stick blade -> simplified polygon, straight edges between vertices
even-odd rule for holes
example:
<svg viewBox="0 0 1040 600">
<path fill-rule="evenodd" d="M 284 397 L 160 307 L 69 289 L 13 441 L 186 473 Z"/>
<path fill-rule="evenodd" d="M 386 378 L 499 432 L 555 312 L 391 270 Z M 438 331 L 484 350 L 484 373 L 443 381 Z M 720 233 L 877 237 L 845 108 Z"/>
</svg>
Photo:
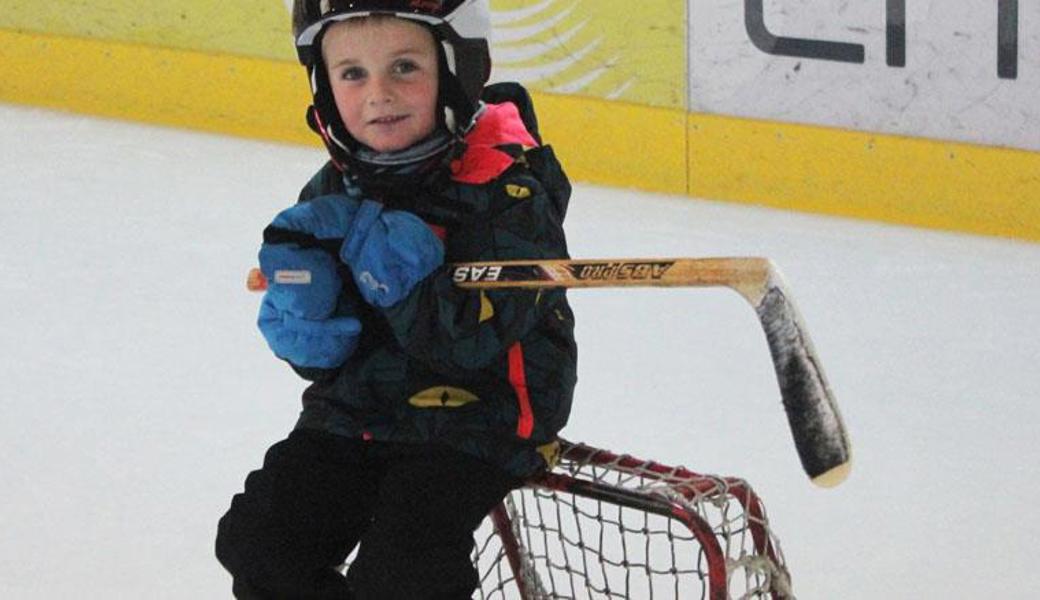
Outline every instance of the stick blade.
<svg viewBox="0 0 1040 600">
<path fill-rule="evenodd" d="M 803 468 L 814 484 L 824 487 L 834 487 L 846 479 L 851 469 L 851 445 L 835 399 L 827 381 L 803 322 L 778 273 L 774 273 L 766 290 L 756 309 L 765 331 L 789 424 Z"/>
</svg>

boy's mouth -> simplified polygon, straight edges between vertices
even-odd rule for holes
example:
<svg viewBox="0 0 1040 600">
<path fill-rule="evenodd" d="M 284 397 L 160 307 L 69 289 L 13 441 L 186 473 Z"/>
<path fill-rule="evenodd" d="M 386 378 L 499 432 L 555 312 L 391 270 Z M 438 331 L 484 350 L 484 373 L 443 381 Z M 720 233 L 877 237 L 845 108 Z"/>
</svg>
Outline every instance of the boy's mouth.
<svg viewBox="0 0 1040 600">
<path fill-rule="evenodd" d="M 373 119 L 368 123 L 371 125 L 392 125 L 400 122 L 406 119 L 408 115 L 387 115 L 389 116 L 384 116 Z"/>
</svg>

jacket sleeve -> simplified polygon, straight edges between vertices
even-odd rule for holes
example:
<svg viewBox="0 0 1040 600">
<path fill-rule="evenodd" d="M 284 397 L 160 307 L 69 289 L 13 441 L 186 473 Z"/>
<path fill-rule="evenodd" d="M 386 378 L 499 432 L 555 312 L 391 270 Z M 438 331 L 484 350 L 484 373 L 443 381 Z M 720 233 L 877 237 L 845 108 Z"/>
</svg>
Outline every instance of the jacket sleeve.
<svg viewBox="0 0 1040 600">
<path fill-rule="evenodd" d="M 446 264 L 422 282 L 400 303 L 383 311 L 397 339 L 407 353 L 438 371 L 481 369 L 504 355 L 513 343 L 523 338 L 565 295 L 564 290 L 464 290 L 454 286 L 450 266 Z M 481 187 L 490 197 L 487 211 L 478 213 L 464 226 L 450 232 L 447 243 L 450 260 L 481 261 L 568 258 L 562 223 L 571 188 L 547 148 L 529 154 L 542 169 L 533 170 L 524 164 L 515 165 L 498 179 Z M 537 161 L 537 154 L 547 152 L 551 161 Z M 546 167 L 550 173 L 536 173 Z"/>
</svg>

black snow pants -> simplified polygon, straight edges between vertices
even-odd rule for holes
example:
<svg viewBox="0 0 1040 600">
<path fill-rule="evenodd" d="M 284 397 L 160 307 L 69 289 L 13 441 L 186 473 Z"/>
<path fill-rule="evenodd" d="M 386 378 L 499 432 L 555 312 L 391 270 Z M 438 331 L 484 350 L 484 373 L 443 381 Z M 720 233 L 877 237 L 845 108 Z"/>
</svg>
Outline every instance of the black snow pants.
<svg viewBox="0 0 1040 600">
<path fill-rule="evenodd" d="M 268 450 L 262 468 L 247 475 L 244 492 L 233 496 L 230 509 L 219 522 L 216 544 L 216 556 L 232 576 L 235 598 L 263 600 L 347 599 L 370 600 L 469 600 L 479 581 L 471 560 L 473 533 L 485 516 L 520 480 L 504 471 L 447 447 L 366 442 L 317 431 L 297 430 Z M 358 549 L 345 578 L 336 569 L 357 545 Z"/>
</svg>

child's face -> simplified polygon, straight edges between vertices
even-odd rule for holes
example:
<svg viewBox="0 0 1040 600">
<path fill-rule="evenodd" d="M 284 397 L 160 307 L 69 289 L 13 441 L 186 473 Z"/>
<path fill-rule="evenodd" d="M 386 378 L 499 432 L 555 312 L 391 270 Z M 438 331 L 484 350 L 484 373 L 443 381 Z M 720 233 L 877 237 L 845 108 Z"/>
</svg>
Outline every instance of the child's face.
<svg viewBox="0 0 1040 600">
<path fill-rule="evenodd" d="M 332 25 L 325 34 L 322 43 L 322 50 L 337 109 L 349 133 L 361 143 L 379 152 L 387 152 L 405 149 L 431 134 L 437 125 L 436 110 L 438 91 L 438 55 L 433 35 L 424 26 L 401 19 L 388 17 L 353 19 Z"/>
</svg>

